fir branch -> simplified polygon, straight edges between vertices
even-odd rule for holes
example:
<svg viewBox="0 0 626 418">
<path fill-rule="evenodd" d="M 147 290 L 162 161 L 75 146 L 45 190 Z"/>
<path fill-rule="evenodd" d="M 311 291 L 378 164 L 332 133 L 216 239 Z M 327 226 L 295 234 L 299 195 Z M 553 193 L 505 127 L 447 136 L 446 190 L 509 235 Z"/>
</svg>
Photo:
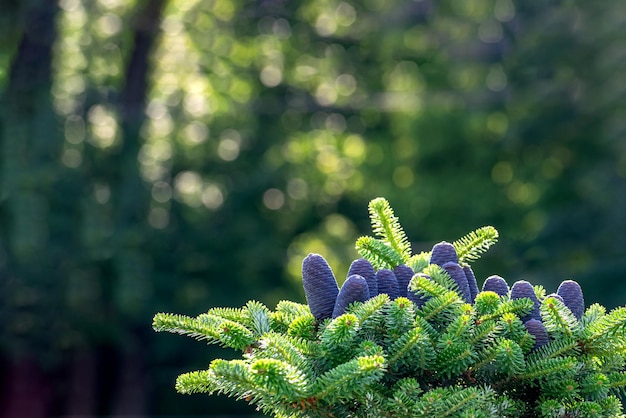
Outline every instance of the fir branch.
<svg viewBox="0 0 626 418">
<path fill-rule="evenodd" d="M 415 275 L 411 280 L 408 287 L 409 291 L 428 297 L 439 297 L 451 292 L 458 294 L 456 291 L 456 286 L 452 280 L 448 280 L 441 284 L 441 280 L 437 281 L 431 280 L 431 278 L 421 275 Z M 445 275 L 445 273 L 441 273 L 441 275 Z"/>
<path fill-rule="evenodd" d="M 220 336 L 215 325 L 220 321 L 216 321 L 214 324 L 200 323 L 197 319 L 182 315 L 162 313 L 157 313 L 154 317 L 152 326 L 155 331 L 160 332 L 164 331 L 189 336 L 198 340 L 207 340 L 208 344 L 218 342 Z"/>
<path fill-rule="evenodd" d="M 507 339 L 501 339 L 497 346 L 495 360 L 497 370 L 501 373 L 509 375 L 517 375 L 523 372 L 526 364 L 524 358 L 524 354 L 522 348 L 514 341 Z"/>
<path fill-rule="evenodd" d="M 302 370 L 307 374 L 311 372 L 310 367 L 310 363 L 307 359 L 307 355 L 313 354 L 314 351 L 313 344 L 305 340 L 293 337 L 289 337 L 275 332 L 270 332 L 258 341 L 258 347 L 255 351 L 260 356 L 278 359 Z"/>
<path fill-rule="evenodd" d="M 499 332 L 501 332 L 501 326 L 494 320 L 488 320 L 480 322 L 476 326 L 472 328 L 471 335 L 469 340 L 470 344 L 475 346 L 486 345 L 490 345 L 492 341 L 496 338 Z"/>
<path fill-rule="evenodd" d="M 560 333 L 567 337 L 571 337 L 578 334 L 580 330 L 580 325 L 574 315 L 561 301 L 554 297 L 548 297 L 541 303 L 540 310 L 541 318 L 545 327 L 549 334 Z"/>
<path fill-rule="evenodd" d="M 512 313 L 508 312 L 500 317 L 499 323 L 502 329 L 502 337 L 510 339 L 516 342 L 526 352 L 530 352 L 535 342 L 535 340 L 533 336 L 529 334 L 524 324 L 518 316 Z"/>
<path fill-rule="evenodd" d="M 271 329 L 277 332 L 283 332 L 288 329 L 293 321 L 297 318 L 306 315 L 312 315 L 308 305 L 285 300 L 283 300 L 277 303 L 276 310 L 270 313 L 270 319 Z"/>
<path fill-rule="evenodd" d="M 181 389 L 190 388 L 193 383 L 193 378 L 203 377 L 211 382 L 206 385 L 212 385 L 215 391 L 219 392 L 238 399 L 249 399 L 252 404 L 262 399 L 259 388 L 251 377 L 250 365 L 246 362 L 242 360 L 230 360 L 216 359 L 211 362 L 208 373 L 197 376 L 192 376 L 188 374 L 181 375 L 177 380 L 176 387 Z"/>
<path fill-rule="evenodd" d="M 392 269 L 397 266 L 403 264 L 404 260 L 401 254 L 384 242 L 369 236 L 363 236 L 357 239 L 355 247 L 359 254 L 366 259 L 378 270 L 387 268 L 388 269 Z"/>
<path fill-rule="evenodd" d="M 531 312 L 534 307 L 534 302 L 527 298 L 517 299 L 503 300 L 498 304 L 496 309 L 493 313 L 480 316 L 479 318 L 480 322 L 492 319 L 496 319 L 502 317 L 507 314 L 513 314 L 517 316 L 522 317 L 529 312 Z"/>
<path fill-rule="evenodd" d="M 250 319 L 251 327 L 254 332 L 257 336 L 261 336 L 266 333 L 270 331 L 270 326 L 271 322 L 270 317 L 270 311 L 266 306 L 259 302 L 251 300 L 247 302 L 246 306 L 247 314 Z"/>
<path fill-rule="evenodd" d="M 359 325 L 358 318 L 352 314 L 344 314 L 334 319 L 324 328 L 319 337 L 320 345 L 320 349 L 328 353 L 325 357 L 324 361 L 332 366 L 344 361 L 351 357 L 352 351 L 356 344 L 356 336 Z"/>
<path fill-rule="evenodd" d="M 415 273 L 421 272 L 429 265 L 430 255 L 428 252 L 421 252 L 421 253 L 413 255 L 406 261 L 406 265 L 412 269 Z"/>
<path fill-rule="evenodd" d="M 393 395 L 384 401 L 383 409 L 387 412 L 388 416 L 392 416 L 396 414 L 400 416 L 411 416 L 418 398 L 423 392 L 418 382 L 413 378 L 403 378 L 396 383 L 393 388 Z"/>
<path fill-rule="evenodd" d="M 246 326 L 250 326 L 250 318 L 247 311 L 241 308 L 219 307 L 215 307 L 208 310 L 207 314 L 212 316 L 240 323 Z"/>
<path fill-rule="evenodd" d="M 403 362 L 405 367 L 410 367 L 419 370 L 426 370 L 428 365 L 432 364 L 436 356 L 432 342 L 426 333 L 419 327 L 415 327 L 404 334 L 394 342 L 388 350 L 389 354 L 388 364 L 390 368 L 397 362 Z"/>
<path fill-rule="evenodd" d="M 449 387 L 447 388 L 438 388 L 430 391 L 421 396 L 419 400 L 412 409 L 412 416 L 427 417 L 425 416 L 436 417 L 466 417 L 481 416 L 496 417 L 499 415 L 486 415 L 479 410 L 485 409 L 486 402 L 491 397 L 491 393 L 488 389 L 482 390 L 476 387 L 463 388 L 455 387 Z"/>
<path fill-rule="evenodd" d="M 578 363 L 574 357 L 568 357 L 561 357 L 528 361 L 527 367 L 523 372 L 516 376 L 521 379 L 531 380 L 549 376 L 551 375 L 556 378 L 563 378 L 576 372 Z"/>
<path fill-rule="evenodd" d="M 606 308 L 596 303 L 591 305 L 585 312 L 579 322 L 584 331 L 587 332 L 587 327 L 592 326 L 601 318 L 606 315 Z"/>
<path fill-rule="evenodd" d="M 407 261 L 411 255 L 411 247 L 405 233 L 387 200 L 383 198 L 378 198 L 371 200 L 368 206 L 373 232 L 381 238 L 383 242 L 393 249 L 402 258 L 402 262 L 397 265 L 401 264 Z M 391 268 L 395 267 L 395 264 Z"/>
<path fill-rule="evenodd" d="M 439 337 L 440 333 L 428 320 L 417 314 L 415 322 L 417 324 L 414 326 L 422 328 L 424 331 L 432 341 L 436 341 Z"/>
<path fill-rule="evenodd" d="M 476 314 L 484 318 L 488 315 L 493 314 L 500 305 L 501 303 L 500 296 L 496 292 L 492 291 L 483 291 L 476 296 L 474 303 L 474 307 Z"/>
<path fill-rule="evenodd" d="M 308 391 L 309 385 L 304 372 L 292 365 L 277 359 L 265 358 L 261 358 L 251 363 L 250 367 L 251 379 L 254 383 L 258 391 L 271 396 L 273 402 L 280 401 L 284 403 L 295 402 L 301 399 L 308 397 Z"/>
<path fill-rule="evenodd" d="M 380 294 L 363 303 L 358 303 L 354 305 L 351 309 L 348 309 L 348 312 L 353 313 L 358 319 L 360 325 L 363 326 L 364 322 L 373 315 L 380 311 L 382 307 L 386 305 L 390 300 L 388 294 Z"/>
<path fill-rule="evenodd" d="M 465 263 L 469 263 L 478 259 L 482 253 L 486 252 L 489 248 L 491 246 L 496 243 L 499 236 L 498 232 L 493 226 L 486 226 L 481 228 L 480 228 L 453 242 L 455 248 L 459 259 L 459 264 Z"/>
<path fill-rule="evenodd" d="M 358 319 L 355 315 L 347 313 L 334 319 L 326 326 L 320 337 L 321 344 L 328 347 L 342 346 L 352 341 L 354 338 L 358 329 L 359 323 Z"/>
<path fill-rule="evenodd" d="M 216 383 L 212 377 L 212 372 L 209 370 L 203 370 L 199 371 L 189 372 L 181 375 L 177 378 L 175 387 L 178 392 L 182 394 L 207 393 L 210 394 L 218 390 Z"/>
<path fill-rule="evenodd" d="M 210 314 L 202 314 L 195 318 L 187 317 L 189 316 L 158 313 L 153 320 L 153 329 L 158 332 L 165 331 L 189 336 L 198 340 L 206 340 L 209 344 L 214 343 L 219 343 L 225 346 L 239 350 L 243 350 L 255 341 L 253 332 L 239 323 Z"/>
<path fill-rule="evenodd" d="M 225 319 L 208 314 L 201 314 L 196 319 L 197 323 L 206 325 L 213 328 L 217 333 L 219 342 L 225 346 L 239 350 L 244 350 L 255 341 L 254 333 L 249 329 L 239 323 L 235 322 L 231 320 Z"/>
<path fill-rule="evenodd" d="M 429 299 L 425 304 L 418 312 L 418 316 L 419 316 L 427 321 L 444 323 L 449 321 L 449 316 L 456 312 L 460 311 L 460 307 L 464 304 L 457 293 L 449 291 L 443 295 Z"/>
<path fill-rule="evenodd" d="M 356 394 L 362 394 L 367 390 L 367 386 L 380 380 L 382 377 L 386 368 L 386 363 L 384 357 L 380 355 L 375 355 L 371 356 L 361 356 L 345 363 L 339 365 L 320 376 L 315 383 L 313 392 L 316 399 L 325 401 L 330 404 L 340 401 L 353 398 Z"/>
<path fill-rule="evenodd" d="M 456 416 L 458 412 L 463 411 L 466 407 L 467 404 L 474 402 L 480 399 L 481 397 L 480 389 L 476 388 L 465 388 L 454 393 L 445 399 L 446 406 L 443 409 L 438 416 L 443 417 Z"/>
<path fill-rule="evenodd" d="M 413 327 L 415 320 L 415 315 L 414 306 L 412 302 L 406 298 L 397 298 L 386 305 L 383 311 L 385 315 L 385 327 L 389 336 L 394 340 Z"/>
<path fill-rule="evenodd" d="M 275 310 L 275 313 L 280 313 L 286 316 L 288 319 L 290 321 L 302 315 L 310 313 L 310 310 L 307 304 L 299 303 L 287 300 L 282 300 L 277 303 Z"/>
<path fill-rule="evenodd" d="M 609 387 L 615 390 L 622 396 L 626 395 L 626 371 L 620 371 L 618 372 L 613 372 L 608 375 Z"/>
<path fill-rule="evenodd" d="M 461 339 L 468 341 L 473 328 L 474 324 L 470 315 L 468 314 L 463 314 L 456 317 L 447 327 L 445 331 L 446 333 L 455 337 Z"/>
<path fill-rule="evenodd" d="M 562 339 L 554 340 L 545 345 L 538 348 L 528 356 L 529 361 L 537 361 L 565 356 L 575 356 L 580 354 L 580 343 L 578 339 L 570 337 Z"/>
<path fill-rule="evenodd" d="M 608 396 L 609 392 L 612 388 L 616 388 L 615 386 L 611 386 L 612 379 L 603 373 L 593 372 L 584 377 L 581 382 L 581 394 L 587 399 L 595 401 L 599 400 Z M 624 385 L 626 385 L 626 379 L 624 379 Z"/>
<path fill-rule="evenodd" d="M 603 336 L 611 336 L 614 338 L 618 336 L 623 336 L 626 330 L 626 307 L 619 307 L 600 318 L 588 327 L 593 334 L 591 338 L 599 338 Z"/>
<path fill-rule="evenodd" d="M 459 375 L 464 371 L 468 369 L 475 360 L 476 356 L 468 342 L 459 340 L 452 335 L 447 334 L 443 334 L 436 344 L 437 350 L 437 354 L 435 362 L 436 367 L 442 375 L 448 378 Z"/>
<path fill-rule="evenodd" d="M 287 330 L 287 334 L 292 337 L 298 337 L 307 340 L 311 341 L 315 340 L 316 336 L 316 320 L 311 313 L 308 313 L 295 318 L 289 325 Z"/>
<path fill-rule="evenodd" d="M 460 292 L 457 284 L 450 276 L 447 271 L 438 265 L 434 264 L 429 264 L 423 271 L 432 281 L 443 287 L 448 290 L 454 291 L 460 294 Z"/>
<path fill-rule="evenodd" d="M 473 374 L 479 371 L 484 367 L 491 364 L 495 361 L 496 357 L 499 353 L 499 349 L 498 344 L 495 343 L 481 350 L 476 353 L 476 358 L 474 363 L 470 369 Z"/>
<path fill-rule="evenodd" d="M 602 399 L 597 402 L 601 407 L 605 417 L 618 418 L 625 418 L 626 416 L 622 412 L 622 405 L 620 399 L 614 396 L 610 395 Z"/>
</svg>

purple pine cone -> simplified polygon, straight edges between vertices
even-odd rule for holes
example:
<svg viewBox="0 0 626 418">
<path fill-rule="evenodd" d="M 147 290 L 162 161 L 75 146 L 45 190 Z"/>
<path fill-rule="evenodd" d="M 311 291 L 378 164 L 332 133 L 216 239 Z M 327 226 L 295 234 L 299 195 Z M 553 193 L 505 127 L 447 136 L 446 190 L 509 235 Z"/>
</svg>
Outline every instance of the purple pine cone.
<svg viewBox="0 0 626 418">
<path fill-rule="evenodd" d="M 413 292 L 407 289 L 407 298 L 413 302 L 418 308 L 422 306 L 427 302 L 428 298 L 425 297 L 419 294 Z M 424 277 L 430 280 L 431 278 L 427 275 L 423 273 L 417 273 L 416 276 L 419 276 Z"/>
<path fill-rule="evenodd" d="M 549 338 L 545 328 L 541 320 L 534 319 L 530 319 L 524 323 L 525 326 L 528 332 L 535 337 L 535 341 L 532 351 L 540 347 L 545 345 L 549 342 Z"/>
<path fill-rule="evenodd" d="M 585 305 L 582 290 L 579 284 L 572 280 L 567 280 L 562 282 L 557 291 L 557 294 L 562 297 L 564 303 L 572 312 L 576 317 L 576 318 L 580 320 L 584 312 Z"/>
<path fill-rule="evenodd" d="M 431 253 L 430 264 L 436 264 L 442 267 L 445 263 L 452 262 L 458 264 L 458 256 L 455 247 L 451 244 L 447 242 L 443 241 L 439 243 L 434 245 Z"/>
<path fill-rule="evenodd" d="M 541 320 L 540 311 L 540 305 L 535 293 L 533 286 L 529 282 L 521 280 L 514 283 L 511 289 L 511 299 L 530 298 L 534 303 L 534 307 L 532 311 L 526 316 L 521 318 L 522 321 L 525 322 L 531 319 Z"/>
<path fill-rule="evenodd" d="M 409 267 L 405 265 L 399 265 L 392 270 L 397 279 L 399 288 L 399 297 L 407 297 L 407 289 L 408 285 L 414 274 L 413 270 Z"/>
<path fill-rule="evenodd" d="M 330 267 L 324 258 L 317 254 L 310 254 L 303 260 L 302 267 L 302 278 L 306 299 L 312 314 L 319 321 L 332 317 L 336 299 L 339 291 L 335 277 Z"/>
<path fill-rule="evenodd" d="M 446 262 L 442 267 L 450 276 L 457 285 L 460 293 L 463 298 L 467 302 L 471 302 L 472 300 L 468 280 L 463 270 L 457 263 L 453 262 Z"/>
<path fill-rule="evenodd" d="M 376 274 L 376 279 L 378 287 L 378 293 L 381 294 L 386 293 L 392 301 L 399 296 L 399 286 L 398 281 L 396 277 L 392 271 L 387 269 L 380 269 Z"/>
<path fill-rule="evenodd" d="M 357 274 L 364 278 L 367 282 L 371 298 L 378 294 L 378 288 L 375 277 L 375 271 L 373 267 L 369 261 L 363 258 L 359 258 L 351 263 L 348 273 L 348 277 L 354 274 Z"/>
<path fill-rule="evenodd" d="M 469 287 L 471 299 L 470 303 L 474 303 L 476 296 L 477 295 L 479 291 L 478 290 L 477 282 L 474 274 L 473 271 L 469 265 L 465 265 L 464 267 L 463 265 L 463 270 L 467 279 Z"/>
<path fill-rule="evenodd" d="M 509 287 L 505 280 L 501 277 L 497 275 L 492 275 L 486 279 L 482 287 L 482 291 L 492 291 L 496 293 L 501 296 L 507 296 L 509 292 Z"/>
<path fill-rule="evenodd" d="M 355 274 L 349 276 L 342 286 L 337 297 L 332 315 L 333 319 L 345 313 L 346 308 L 352 303 L 357 301 L 364 302 L 369 299 L 369 294 L 368 285 L 365 279 L 359 275 Z"/>
</svg>

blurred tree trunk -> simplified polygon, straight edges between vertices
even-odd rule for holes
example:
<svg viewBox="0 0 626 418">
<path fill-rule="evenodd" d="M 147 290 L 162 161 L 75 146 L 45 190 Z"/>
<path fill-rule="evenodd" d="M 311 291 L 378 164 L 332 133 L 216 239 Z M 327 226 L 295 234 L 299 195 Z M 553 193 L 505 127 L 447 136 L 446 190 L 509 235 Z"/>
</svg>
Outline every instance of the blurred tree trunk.
<svg viewBox="0 0 626 418">
<path fill-rule="evenodd" d="M 0 278 L 2 314 L 12 316 L 9 329 L 1 331 L 7 344 L 2 347 L 10 353 L 7 363 L 8 370 L 3 373 L 4 387 L 2 417 L 43 417 L 49 414 L 54 388 L 42 368 L 41 361 L 32 350 L 30 338 L 39 331 L 33 317 L 50 315 L 54 302 L 54 273 L 38 274 L 49 269 L 43 254 L 48 244 L 46 185 L 50 182 L 50 170 L 58 153 L 58 144 L 50 127 L 55 122 L 50 103 L 52 48 L 57 36 L 55 20 L 58 9 L 57 0 L 38 0 L 19 4 L 12 3 L 15 22 L 23 22 L 22 35 L 10 68 L 7 86 L 0 100 L 0 139 L 2 152 L 0 177 L 2 210 L 0 214 L 0 233 L 3 237 L 0 266 Z M 46 292 L 48 298 L 42 299 L 43 311 L 37 302 L 25 300 L 24 296 L 36 294 L 37 290 Z"/>
<path fill-rule="evenodd" d="M 116 177 L 114 198 L 117 234 L 137 234 L 145 239 L 149 234 L 145 231 L 149 197 L 146 193 L 139 170 L 138 157 L 141 146 L 141 127 L 145 118 L 145 108 L 149 86 L 150 58 L 155 39 L 158 33 L 166 0 L 147 0 L 137 8 L 134 21 L 133 34 L 134 46 L 125 69 L 124 84 L 118 107 L 121 121 L 123 143 L 113 166 L 119 169 Z M 123 332 L 128 334 L 125 338 L 127 343 L 120 354 L 119 374 L 117 372 L 116 394 L 111 413 L 115 415 L 131 415 L 139 417 L 146 413 L 147 376 L 146 363 L 142 341 L 146 338 L 146 330 L 144 326 L 132 326 L 132 320 Z M 122 269 L 129 264 L 133 266 L 129 271 L 120 271 L 117 279 L 136 281 L 147 280 L 142 274 L 134 274 L 137 270 L 145 272 L 150 270 L 150 256 L 145 254 L 144 243 L 129 236 L 119 248 L 118 262 Z M 124 301 L 117 300 L 119 312 L 131 314 L 137 310 L 136 306 L 128 306 L 128 298 Z"/>
</svg>

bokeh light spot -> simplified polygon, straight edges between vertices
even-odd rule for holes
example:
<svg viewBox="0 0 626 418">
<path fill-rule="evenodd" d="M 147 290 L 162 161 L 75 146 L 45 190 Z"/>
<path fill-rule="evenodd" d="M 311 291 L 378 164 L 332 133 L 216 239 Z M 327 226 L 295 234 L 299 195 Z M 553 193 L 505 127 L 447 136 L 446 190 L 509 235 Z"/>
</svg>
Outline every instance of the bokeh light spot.
<svg viewBox="0 0 626 418">
<path fill-rule="evenodd" d="M 541 171 L 542 174 L 546 179 L 551 180 L 556 178 L 560 176 L 563 170 L 563 165 L 562 161 L 557 158 L 553 157 L 548 157 L 542 162 Z"/>
<path fill-rule="evenodd" d="M 337 93 L 343 96 L 350 96 L 356 91 L 357 85 L 356 79 L 350 74 L 343 74 L 338 76 L 335 82 L 335 86 Z"/>
<path fill-rule="evenodd" d="M 64 165 L 70 168 L 75 168 L 79 167 L 82 163 L 83 159 L 82 155 L 80 151 L 76 149 L 66 149 L 63 153 L 61 159 Z"/>
<path fill-rule="evenodd" d="M 348 136 L 345 140 L 343 146 L 343 150 L 345 155 L 355 161 L 360 163 L 365 159 L 366 151 L 366 146 L 363 138 L 358 135 L 352 135 Z"/>
<path fill-rule="evenodd" d="M 501 135 L 505 134 L 508 129 L 509 124 L 509 120 L 506 114 L 499 112 L 495 112 L 490 114 L 487 118 L 487 129 L 493 133 L 497 135 Z"/>
<path fill-rule="evenodd" d="M 531 183 L 526 183 L 519 181 L 514 181 L 507 187 L 507 197 L 513 202 L 517 204 L 524 205 L 528 206 L 534 204 L 538 200 L 539 196 L 539 192 L 536 187 Z"/>
<path fill-rule="evenodd" d="M 218 146 L 217 152 L 219 157 L 225 161 L 234 161 L 238 157 L 240 150 L 240 145 L 235 139 L 226 138 L 221 140 Z"/>
<path fill-rule="evenodd" d="M 289 196 L 293 199 L 297 200 L 301 200 L 306 198 L 308 194 L 308 187 L 307 183 L 303 179 L 297 178 L 293 178 L 288 181 L 287 188 L 287 192 Z"/>
<path fill-rule="evenodd" d="M 315 24 L 315 28 L 319 35 L 322 36 L 327 37 L 332 35 L 336 32 L 337 28 L 337 22 L 334 17 L 326 13 L 322 13 L 317 17 Z"/>
<path fill-rule="evenodd" d="M 184 133 L 183 137 L 186 143 L 190 145 L 195 145 L 200 144 L 206 141 L 209 136 L 209 130 L 207 126 L 199 122 L 194 121 L 187 125 L 184 129 Z"/>
<path fill-rule="evenodd" d="M 148 217 L 148 221 L 151 226 L 157 229 L 162 229 L 166 227 L 169 223 L 169 213 L 166 209 L 159 207 L 155 207 L 150 210 Z"/>
<path fill-rule="evenodd" d="M 152 196 L 154 200 L 160 203 L 166 203 L 171 199 L 172 195 L 172 190 L 169 184 L 163 181 L 159 181 L 154 184 L 152 190 Z"/>
<path fill-rule="evenodd" d="M 341 2 L 337 7 L 335 14 L 336 22 L 340 25 L 346 27 L 352 25 L 356 20 L 356 12 L 353 6 L 345 2 Z"/>
<path fill-rule="evenodd" d="M 404 166 L 400 166 L 395 168 L 393 172 L 392 178 L 395 185 L 400 188 L 407 188 L 413 184 L 414 180 L 414 175 L 413 171 L 410 167 Z"/>
<path fill-rule="evenodd" d="M 202 180 L 199 174 L 191 171 L 185 171 L 178 174 L 175 179 L 174 182 L 177 199 L 192 207 L 198 207 L 201 203 L 201 196 Z"/>
<path fill-rule="evenodd" d="M 496 183 L 501 184 L 506 184 L 510 182 L 513 178 L 513 169 L 512 165 L 508 162 L 504 161 L 500 161 L 493 166 L 491 173 L 492 180 Z"/>
<path fill-rule="evenodd" d="M 324 219 L 324 228 L 329 235 L 340 239 L 344 239 L 353 235 L 355 235 L 355 229 L 353 224 L 345 217 L 339 214 L 331 214 Z"/>
<path fill-rule="evenodd" d="M 96 183 L 94 186 L 94 196 L 97 202 L 101 204 L 105 204 L 109 202 L 111 195 L 111 191 L 110 187 L 106 184 L 100 183 Z"/>
<path fill-rule="evenodd" d="M 503 91 L 506 87 L 508 82 L 506 74 L 505 74 L 501 65 L 493 65 L 490 69 L 486 77 L 486 85 L 489 90 L 496 92 Z"/>
<path fill-rule="evenodd" d="M 326 118 L 325 125 L 326 129 L 327 129 L 334 134 L 340 134 L 344 132 L 347 126 L 345 118 L 342 114 L 337 113 L 333 113 Z"/>
<path fill-rule="evenodd" d="M 496 0 L 494 7 L 494 15 L 498 21 L 503 22 L 507 22 L 511 20 L 515 17 L 515 6 L 512 0 Z"/>
<path fill-rule="evenodd" d="M 285 197 L 282 191 L 275 188 L 272 188 L 265 191 L 263 195 L 263 203 L 268 209 L 273 210 L 277 210 L 283 207 L 285 201 Z"/>
<path fill-rule="evenodd" d="M 337 98 L 337 90 L 331 85 L 323 81 L 317 88 L 315 94 L 315 98 L 318 103 L 323 106 L 331 106 L 336 102 Z"/>
<path fill-rule="evenodd" d="M 283 76 L 281 69 L 274 65 L 268 65 L 263 68 L 260 74 L 260 79 L 263 84 L 268 87 L 275 87 L 281 83 Z"/>
<path fill-rule="evenodd" d="M 202 193 L 202 202 L 206 208 L 213 210 L 220 208 L 224 202 L 224 195 L 220 187 L 216 184 L 207 184 Z"/>
<path fill-rule="evenodd" d="M 67 141 L 72 144 L 79 144 L 83 142 L 85 138 L 85 124 L 84 120 L 81 116 L 75 115 L 71 115 L 66 119 L 65 128 L 65 137 Z"/>
</svg>

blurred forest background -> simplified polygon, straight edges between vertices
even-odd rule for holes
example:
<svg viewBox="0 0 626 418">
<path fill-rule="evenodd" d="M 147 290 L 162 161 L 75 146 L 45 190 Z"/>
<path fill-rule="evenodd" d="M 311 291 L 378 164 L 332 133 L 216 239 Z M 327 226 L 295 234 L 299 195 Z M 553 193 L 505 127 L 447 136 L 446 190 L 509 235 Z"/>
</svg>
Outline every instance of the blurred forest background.
<svg viewBox="0 0 626 418">
<path fill-rule="evenodd" d="M 189 339 L 152 332 L 150 319 L 158 311 L 196 315 L 214 306 L 239 306 L 254 298 L 273 308 L 280 299 L 304 300 L 300 282 L 300 262 L 308 252 L 323 253 L 343 281 L 359 235 L 370 233 L 366 203 L 375 196 L 386 196 L 419 252 L 436 242 L 455 239 L 487 223 L 500 230 L 500 243 L 474 265 L 479 284 L 489 275 L 498 273 L 510 282 L 524 278 L 554 291 L 562 279 L 580 281 L 588 303 L 598 301 L 609 308 L 626 304 L 626 2 L 455 0 L 0 0 L 0 414 L 2 418 L 64 416 L 158 416 L 254 414 L 252 407 L 222 397 L 178 396 L 173 387 L 177 374 L 205 367 L 214 357 L 235 355 Z"/>
</svg>

